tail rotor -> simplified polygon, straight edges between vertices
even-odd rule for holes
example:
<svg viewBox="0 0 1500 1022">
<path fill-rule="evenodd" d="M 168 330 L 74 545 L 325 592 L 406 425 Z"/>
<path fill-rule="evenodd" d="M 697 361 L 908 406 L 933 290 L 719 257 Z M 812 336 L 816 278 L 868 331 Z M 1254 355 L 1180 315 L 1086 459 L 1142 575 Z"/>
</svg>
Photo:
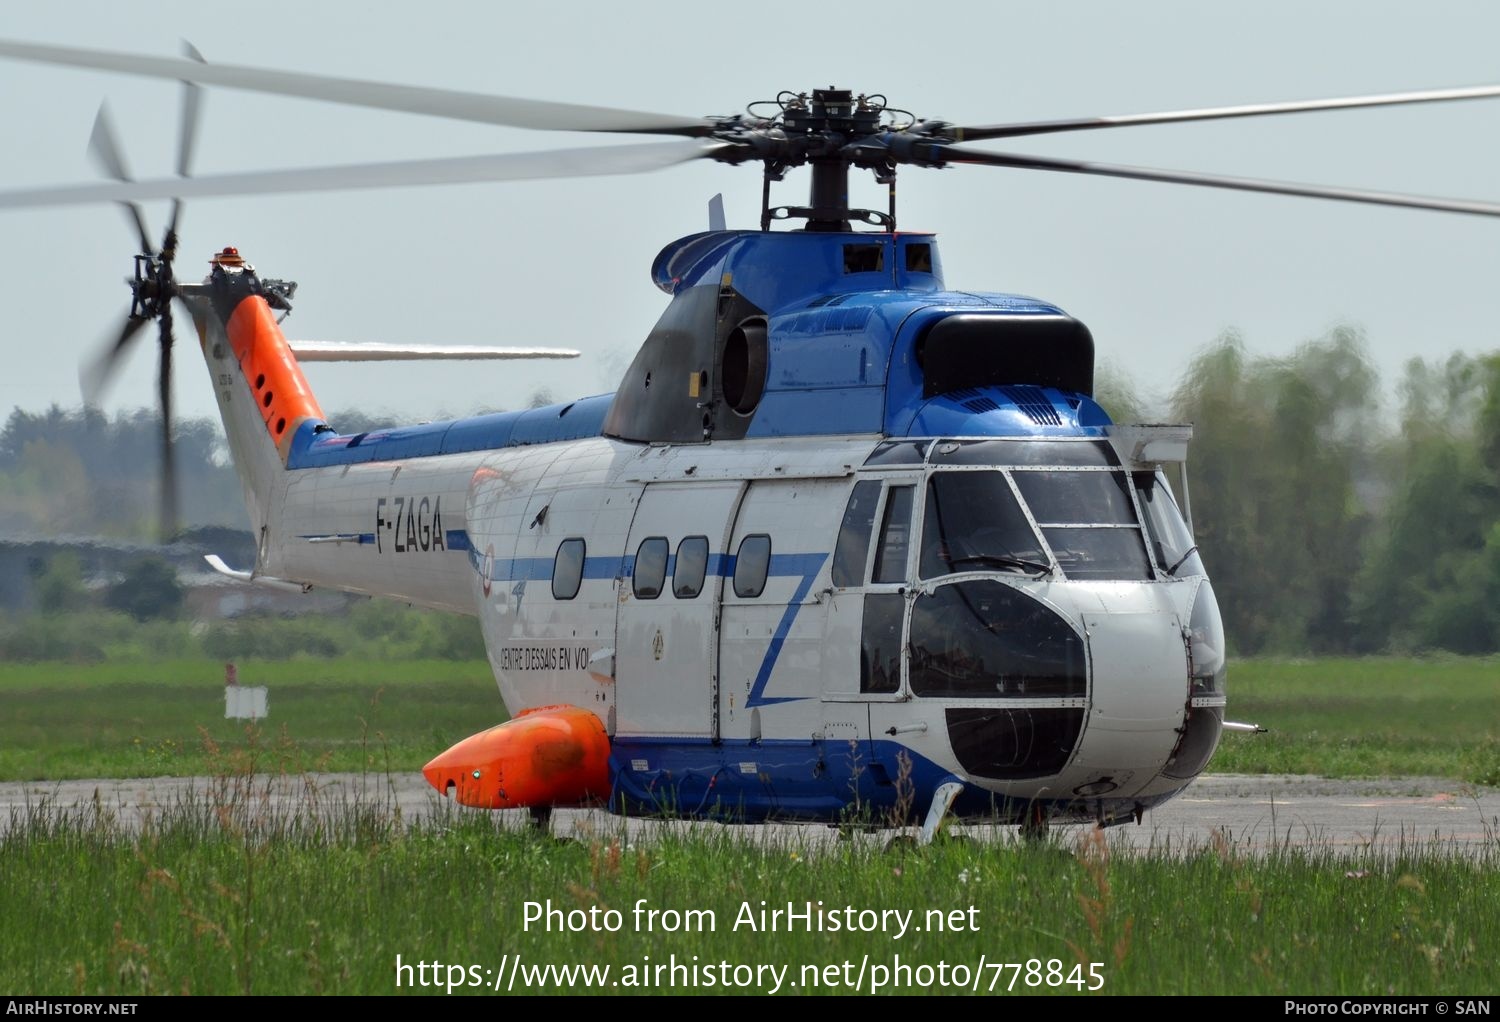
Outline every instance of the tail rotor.
<svg viewBox="0 0 1500 1022">
<path fill-rule="evenodd" d="M 127 352 L 148 322 L 157 321 L 159 356 L 157 387 L 161 421 L 160 536 L 163 543 L 175 540 L 179 529 L 178 494 L 173 436 L 172 375 L 174 337 L 172 303 L 180 294 L 173 270 L 183 203 L 174 197 L 170 218 L 159 249 L 153 249 L 143 210 L 133 201 L 122 202 L 135 227 L 141 251 L 135 258 L 131 308 L 122 327 L 81 370 L 80 381 L 85 403 L 96 406 Z M 131 180 L 108 108 L 101 104 L 90 140 L 89 150 L 106 175 L 123 183 Z M 184 81 L 176 170 L 179 177 L 188 179 L 196 142 L 201 104 L 201 86 Z M 203 58 L 191 44 L 184 43 L 186 55 L 201 62 Z"/>
</svg>

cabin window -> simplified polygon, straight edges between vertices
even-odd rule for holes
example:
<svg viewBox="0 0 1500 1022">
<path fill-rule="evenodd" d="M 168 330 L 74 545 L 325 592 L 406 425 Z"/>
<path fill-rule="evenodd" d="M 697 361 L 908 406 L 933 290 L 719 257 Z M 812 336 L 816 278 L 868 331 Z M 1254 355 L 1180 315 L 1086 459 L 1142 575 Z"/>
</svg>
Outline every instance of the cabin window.
<svg viewBox="0 0 1500 1022">
<path fill-rule="evenodd" d="M 561 543 L 555 557 L 552 581 L 552 593 L 554 598 L 560 600 L 570 600 L 576 597 L 579 591 L 583 574 L 586 552 L 585 540 L 581 538 L 568 538 Z"/>
<path fill-rule="evenodd" d="M 742 598 L 758 598 L 764 590 L 768 575 L 771 552 L 771 540 L 768 535 L 759 534 L 744 537 L 737 553 L 733 582 L 735 596 Z"/>
<path fill-rule="evenodd" d="M 668 540 L 663 537 L 653 537 L 643 540 L 638 549 L 632 574 L 632 587 L 634 595 L 640 599 L 656 599 L 661 593 L 665 580 L 669 548 Z"/>
<path fill-rule="evenodd" d="M 880 483 L 872 479 L 856 483 L 848 502 L 836 545 L 831 573 L 832 584 L 837 587 L 854 587 L 862 584 L 875 513 L 880 493 Z"/>
<path fill-rule="evenodd" d="M 906 271 L 915 272 L 933 273 L 933 267 L 930 243 L 908 243 L 905 247 L 905 255 Z"/>
<path fill-rule="evenodd" d="M 884 244 L 855 243 L 843 245 L 844 259 L 844 272 L 848 274 L 852 273 L 880 271 L 883 267 Z"/>
<path fill-rule="evenodd" d="M 897 583 L 906 581 L 914 486 L 906 485 L 892 487 L 888 490 L 879 543 L 877 547 L 874 572 L 872 581 L 876 583 Z"/>
<path fill-rule="evenodd" d="M 688 599 L 697 597 L 702 590 L 706 576 L 709 546 L 706 536 L 691 536 L 681 541 L 678 548 L 673 573 L 674 594 L 677 598 Z"/>
</svg>

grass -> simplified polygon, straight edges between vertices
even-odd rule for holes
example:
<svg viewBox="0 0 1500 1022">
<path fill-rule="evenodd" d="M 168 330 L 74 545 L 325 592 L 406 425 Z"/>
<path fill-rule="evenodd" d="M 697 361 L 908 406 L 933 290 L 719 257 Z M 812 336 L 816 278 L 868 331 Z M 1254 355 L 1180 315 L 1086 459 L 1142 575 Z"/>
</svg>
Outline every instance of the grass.
<svg viewBox="0 0 1500 1022">
<path fill-rule="evenodd" d="M 1419 657 L 1302 659 L 1232 661 L 1229 674 L 1229 718 L 1266 725 L 1271 733 L 1252 736 L 1226 735 L 1209 767 L 1216 772 L 1316 774 L 1332 777 L 1435 776 L 1500 786 L 1500 658 Z"/>
<path fill-rule="evenodd" d="M 239 664 L 240 684 L 268 686 L 270 717 L 256 728 L 224 717 L 223 664 L 213 660 L 79 665 L 48 663 L 0 666 L 0 781 L 203 774 L 216 768 L 207 746 L 249 754 L 252 745 L 266 770 L 412 771 L 459 739 L 507 718 L 493 678 L 484 662 L 420 661 L 379 662 L 310 659 Z"/>
<path fill-rule="evenodd" d="M 415 770 L 454 741 L 506 719 L 492 676 L 484 661 L 392 660 L 346 658 L 241 662 L 240 683 L 270 687 L 270 717 L 256 730 L 223 718 L 222 663 L 209 659 L 93 664 L 0 664 L 0 781 L 201 774 L 213 768 L 203 749 L 205 737 L 227 750 L 246 750 L 253 739 L 268 770 Z M 1229 676 L 1230 719 L 1258 722 L 1272 729 L 1266 735 L 1226 735 L 1209 768 L 1216 772 L 1317 774 L 1331 777 L 1432 776 L 1500 786 L 1500 660 L 1493 658 L 1318 659 L 1233 661 Z"/>
<path fill-rule="evenodd" d="M 519 964 L 516 992 L 588 992 L 582 977 L 527 974 L 539 966 L 609 966 L 607 992 L 658 992 L 672 978 L 698 992 L 723 992 L 721 962 L 750 991 L 847 993 L 860 970 L 893 992 L 939 992 L 962 976 L 972 988 L 978 963 L 1039 961 L 1030 988 L 1027 969 L 979 972 L 979 986 L 1068 994 L 1067 977 L 1097 961 L 1106 993 L 1417 995 L 1475 993 L 1492 989 L 1500 930 L 1500 835 L 1476 858 L 1444 846 L 1408 845 L 1392 851 L 1284 847 L 1250 857 L 1225 836 L 1180 856 L 1133 852 L 1069 831 L 1042 845 L 953 841 L 887 850 L 863 837 L 822 848 L 793 839 L 756 841 L 730 828 L 628 830 L 617 819 L 575 842 L 507 828 L 491 814 L 443 812 L 423 821 L 404 820 L 380 795 L 328 805 L 310 787 L 296 806 L 265 798 L 270 780 L 250 771 L 296 776 L 312 768 L 388 774 L 411 770 L 454 741 L 504 717 L 485 663 L 296 659 L 239 665 L 241 683 L 269 685 L 271 718 L 258 728 L 223 719 L 221 662 L 0 665 L 0 779 L 203 774 L 218 778 L 211 793 L 128 825 L 103 806 L 68 808 L 42 801 L 0 827 L 0 989 L 34 994 L 447 993 Z M 1230 669 L 1231 718 L 1270 725 L 1271 735 L 1225 737 L 1212 770 L 1346 776 L 1431 774 L 1494 784 L 1500 693 L 1495 660 L 1238 661 Z M 978 925 L 942 932 L 765 931 L 734 925 L 743 911 L 811 903 L 832 909 L 910 910 L 919 924 L 931 909 Z M 529 902 L 579 916 L 619 911 L 619 932 L 526 923 Z M 646 908 L 712 913 L 712 931 L 646 929 L 632 912 L 642 898 Z"/>
<path fill-rule="evenodd" d="M 672 973 L 652 974 L 651 966 L 693 965 L 694 992 L 724 992 L 703 970 L 724 963 L 755 992 L 768 992 L 780 975 L 781 992 L 847 992 L 864 964 L 863 991 L 882 978 L 891 992 L 940 991 L 939 975 L 971 985 L 979 963 L 1039 961 L 1034 988 L 1020 970 L 1018 988 L 1029 993 L 1078 993 L 1065 979 L 1081 963 L 1080 982 L 1096 962 L 1108 993 L 1424 995 L 1489 991 L 1500 942 L 1500 886 L 1496 848 L 1475 861 L 1435 847 L 1381 854 L 1286 849 L 1250 861 L 1223 839 L 1179 859 L 1111 850 L 1100 835 L 1028 846 L 951 842 L 888 850 L 857 840 L 815 852 L 793 840 L 758 843 L 726 830 L 660 827 L 631 842 L 621 824 L 572 842 L 499 826 L 486 814 L 447 814 L 407 827 L 377 802 L 326 812 L 261 812 L 250 789 L 230 782 L 217 796 L 167 811 L 136 831 L 119 826 L 103 809 L 71 814 L 46 805 L 32 808 L 0 845 L 0 989 L 40 994 L 419 993 L 473 992 L 510 966 L 608 966 L 605 983 L 649 979 L 645 992 L 658 992 Z M 749 912 L 810 902 L 844 917 L 844 909 L 908 912 L 919 930 L 860 931 L 735 925 Z M 580 978 L 521 973 L 516 992 L 589 992 Z M 979 986 L 1005 988 L 1013 973 L 984 969 Z M 676 919 L 635 915 L 643 907 L 682 914 Z M 952 929 L 938 932 L 934 909 Z"/>
</svg>

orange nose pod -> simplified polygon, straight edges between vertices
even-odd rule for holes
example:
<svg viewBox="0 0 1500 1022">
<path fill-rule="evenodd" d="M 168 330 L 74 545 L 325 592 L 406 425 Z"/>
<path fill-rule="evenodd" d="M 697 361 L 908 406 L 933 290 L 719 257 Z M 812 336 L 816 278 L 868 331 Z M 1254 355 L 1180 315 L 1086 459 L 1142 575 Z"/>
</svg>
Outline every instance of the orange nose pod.
<svg viewBox="0 0 1500 1022">
<path fill-rule="evenodd" d="M 466 738 L 430 761 L 422 770 L 427 779 L 441 794 L 453 796 L 461 805 L 491 809 L 580 804 L 602 800 L 608 795 L 610 742 L 601 720 L 587 709 L 566 705 L 527 709 L 512 720 Z"/>
</svg>

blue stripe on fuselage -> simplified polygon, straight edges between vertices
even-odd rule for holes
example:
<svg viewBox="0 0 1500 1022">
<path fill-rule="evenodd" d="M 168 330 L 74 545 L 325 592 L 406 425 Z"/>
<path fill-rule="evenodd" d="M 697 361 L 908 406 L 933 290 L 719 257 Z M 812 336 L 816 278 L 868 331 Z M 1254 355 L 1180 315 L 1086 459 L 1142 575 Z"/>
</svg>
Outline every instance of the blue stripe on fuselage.
<svg viewBox="0 0 1500 1022">
<path fill-rule="evenodd" d="M 810 697 L 766 697 L 764 693 L 794 622 L 815 579 L 829 555 L 825 553 L 772 554 L 767 577 L 799 577 L 798 585 L 788 602 L 765 653 L 745 705 L 749 708 L 799 700 Z M 470 546 L 469 559 L 472 567 L 491 587 L 496 583 L 548 580 L 552 577 L 555 558 L 522 558 L 494 559 L 485 578 L 486 558 Z M 633 574 L 635 557 L 631 555 L 585 557 L 583 572 L 584 579 L 628 578 Z M 730 554 L 709 554 L 706 575 L 727 578 L 734 576 L 737 557 Z"/>
</svg>

